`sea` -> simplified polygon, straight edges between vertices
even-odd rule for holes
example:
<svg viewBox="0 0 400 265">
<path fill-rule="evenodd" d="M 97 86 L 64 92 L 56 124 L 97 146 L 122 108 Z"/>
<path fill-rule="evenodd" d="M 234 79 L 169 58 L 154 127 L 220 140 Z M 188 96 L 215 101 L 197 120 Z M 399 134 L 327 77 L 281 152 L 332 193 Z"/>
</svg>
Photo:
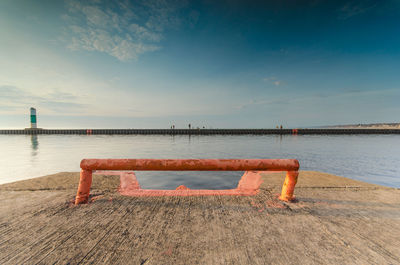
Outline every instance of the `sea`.
<svg viewBox="0 0 400 265">
<path fill-rule="evenodd" d="M 263 135 L 225 135 L 197 136 L 181 135 L 177 136 L 167 135 L 0 135 L 0 184 L 13 182 L 61 172 L 78 172 L 81 159 L 87 158 L 151 158 L 180 159 L 203 158 L 228 159 L 275 159 L 282 158 L 298 159 L 300 163 L 300 169 L 325 172 L 367 182 L 391 187 L 400 188 L 400 135 Z M 157 189 L 174 189 L 181 184 L 193 189 L 226 189 L 235 187 L 243 172 L 210 172 L 140 171 L 136 173 L 142 188 Z"/>
</svg>

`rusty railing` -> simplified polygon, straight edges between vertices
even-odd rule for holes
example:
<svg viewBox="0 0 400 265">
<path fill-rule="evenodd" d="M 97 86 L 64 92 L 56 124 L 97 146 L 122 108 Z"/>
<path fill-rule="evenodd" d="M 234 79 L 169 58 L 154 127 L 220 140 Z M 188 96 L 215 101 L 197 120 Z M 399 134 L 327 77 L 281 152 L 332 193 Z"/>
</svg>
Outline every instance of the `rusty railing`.
<svg viewBox="0 0 400 265">
<path fill-rule="evenodd" d="M 256 194 L 261 183 L 261 177 L 258 173 L 253 171 L 287 171 L 286 177 L 283 185 L 280 200 L 289 201 L 294 199 L 293 195 L 298 176 L 299 162 L 294 159 L 83 159 L 80 165 L 81 169 L 80 180 L 76 197 L 75 204 L 87 203 L 88 202 L 92 179 L 93 170 L 115 170 L 160 171 L 246 171 L 239 183 L 238 188 L 234 190 L 223 190 L 220 192 L 210 192 L 210 190 L 193 190 L 193 193 L 187 192 L 181 193 L 167 193 L 173 195 L 214 195 L 218 194 L 223 195 L 249 195 Z M 149 194 L 144 190 L 140 195 L 153 194 L 148 196 L 161 196 L 166 193 L 153 193 L 160 190 L 152 190 Z"/>
</svg>

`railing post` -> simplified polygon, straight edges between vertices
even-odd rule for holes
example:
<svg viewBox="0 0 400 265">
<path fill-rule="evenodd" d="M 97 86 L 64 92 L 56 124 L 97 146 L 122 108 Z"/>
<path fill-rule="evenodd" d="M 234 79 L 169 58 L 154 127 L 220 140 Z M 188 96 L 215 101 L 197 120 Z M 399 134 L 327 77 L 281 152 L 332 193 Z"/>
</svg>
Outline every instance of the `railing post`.
<svg viewBox="0 0 400 265">
<path fill-rule="evenodd" d="M 281 200 L 286 201 L 290 201 L 294 200 L 294 196 L 293 195 L 298 176 L 298 171 L 287 171 L 286 177 L 283 185 L 281 195 L 279 198 Z"/>
<path fill-rule="evenodd" d="M 82 169 L 80 175 L 80 179 L 77 193 L 75 201 L 75 205 L 83 203 L 87 203 L 89 198 L 90 189 L 92 182 L 92 170 L 88 170 Z"/>
</svg>

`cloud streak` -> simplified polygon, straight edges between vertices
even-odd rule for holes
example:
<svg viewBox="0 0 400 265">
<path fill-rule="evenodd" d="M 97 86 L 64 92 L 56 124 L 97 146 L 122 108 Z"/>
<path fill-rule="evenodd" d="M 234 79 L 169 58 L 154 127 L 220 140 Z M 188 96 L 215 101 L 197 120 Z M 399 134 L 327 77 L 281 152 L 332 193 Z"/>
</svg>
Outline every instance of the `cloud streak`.
<svg viewBox="0 0 400 265">
<path fill-rule="evenodd" d="M 76 95 L 56 89 L 54 89 L 50 92 L 43 95 L 38 95 L 14 86 L 4 86 L 0 86 L 0 93 L 2 96 L 0 99 L 0 112 L 4 114 L 20 113 L 18 114 L 26 113 L 31 106 L 37 107 L 47 114 L 58 114 L 62 113 L 66 115 L 71 114 L 76 114 L 81 112 L 86 108 L 86 104 L 79 103 L 78 98 Z"/>
<path fill-rule="evenodd" d="M 169 1 L 157 0 L 138 2 L 134 4 L 128 1 L 114 2 L 115 1 L 104 2 L 96 0 L 86 2 L 72 1 L 66 1 L 68 12 L 63 18 L 67 24 L 66 35 L 65 40 L 69 49 L 74 51 L 78 50 L 95 51 L 105 53 L 114 57 L 121 61 L 128 61 L 135 60 L 142 54 L 149 52 L 156 51 L 162 48 L 160 43 L 164 38 L 165 30 L 169 28 L 177 28 L 181 24 L 181 20 L 176 13 L 185 6 L 184 2 L 177 1 L 173 2 Z"/>
<path fill-rule="evenodd" d="M 241 110 L 247 108 L 259 106 L 268 106 L 285 105 L 289 105 L 295 103 L 298 105 L 308 105 L 309 103 L 325 101 L 338 102 L 342 99 L 349 99 L 365 97 L 375 97 L 383 96 L 388 98 L 398 94 L 398 89 L 368 90 L 353 89 L 346 92 L 336 93 L 338 92 L 328 93 L 330 92 L 314 94 L 314 95 L 294 97 L 284 97 L 272 99 L 254 99 L 242 104 L 236 106 L 235 109 Z"/>
<path fill-rule="evenodd" d="M 345 20 L 357 15 L 364 13 L 377 6 L 377 3 L 369 1 L 352 1 L 347 3 L 339 10 L 339 14 L 338 18 L 342 20 Z"/>
<path fill-rule="evenodd" d="M 275 85 L 276 86 L 278 86 L 282 85 L 282 81 L 277 79 L 275 76 L 270 76 L 272 77 L 264 78 L 263 81 L 271 83 Z"/>
</svg>

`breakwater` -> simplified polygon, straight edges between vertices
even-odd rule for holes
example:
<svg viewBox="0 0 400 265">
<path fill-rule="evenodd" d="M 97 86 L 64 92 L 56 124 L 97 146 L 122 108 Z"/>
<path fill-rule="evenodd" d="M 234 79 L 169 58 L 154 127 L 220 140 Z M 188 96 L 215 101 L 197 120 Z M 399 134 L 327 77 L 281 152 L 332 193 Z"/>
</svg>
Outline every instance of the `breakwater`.
<svg viewBox="0 0 400 265">
<path fill-rule="evenodd" d="M 331 129 L 333 128 L 325 129 L 41 129 L 20 129 L 0 130 L 0 134 L 40 135 L 52 135 L 56 134 L 67 135 L 144 135 L 290 135 L 294 134 L 303 135 L 335 135 L 340 134 L 344 135 L 349 134 L 400 134 L 400 129 Z"/>
</svg>

